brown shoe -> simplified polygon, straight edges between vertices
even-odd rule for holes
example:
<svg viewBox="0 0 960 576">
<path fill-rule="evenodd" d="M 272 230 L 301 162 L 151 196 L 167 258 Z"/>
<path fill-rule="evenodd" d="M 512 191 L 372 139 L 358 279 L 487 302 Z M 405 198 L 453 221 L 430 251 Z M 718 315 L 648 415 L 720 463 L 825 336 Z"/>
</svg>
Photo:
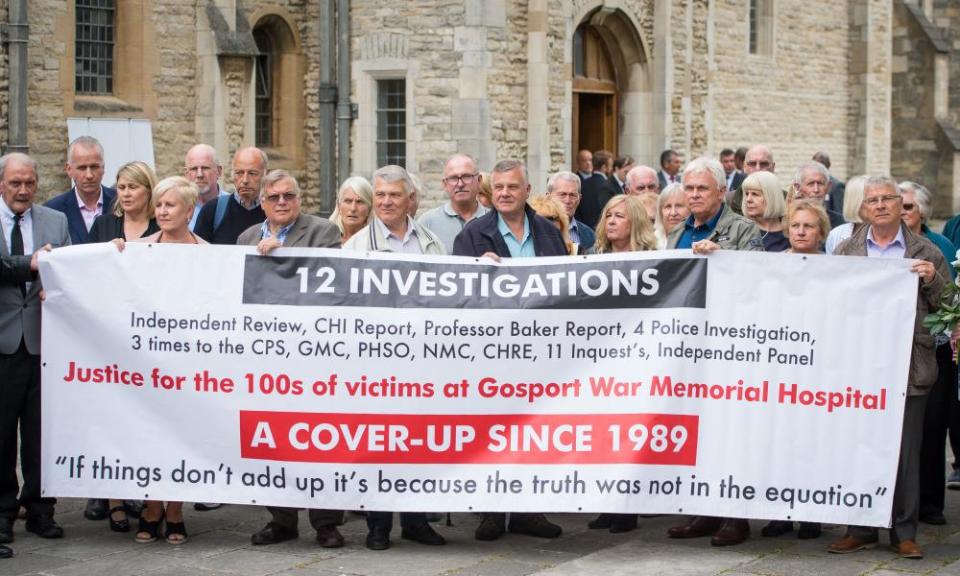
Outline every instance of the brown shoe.
<svg viewBox="0 0 960 576">
<path fill-rule="evenodd" d="M 828 552 L 838 554 L 845 554 L 868 549 L 874 547 L 877 543 L 877 539 L 867 540 L 858 538 L 850 535 L 846 535 L 841 539 L 830 544 L 827 549 Z"/>
<path fill-rule="evenodd" d="M 711 539 L 711 545 L 716 546 L 732 546 L 740 544 L 749 538 L 750 532 L 750 527 L 748 521 L 743 519 L 725 519 L 720 528 Z"/>
<path fill-rule="evenodd" d="M 344 538 L 335 525 L 330 525 L 326 526 L 322 526 L 317 529 L 316 540 L 321 547 L 328 548 L 339 548 L 345 546 Z"/>
<path fill-rule="evenodd" d="M 913 540 L 905 540 L 896 545 L 892 546 L 893 550 L 897 553 L 899 557 L 907 559 L 923 559 L 923 552 L 921 547 Z"/>
<path fill-rule="evenodd" d="M 681 539 L 702 537 L 711 535 L 719 529 L 722 522 L 722 518 L 703 516 L 696 516 L 691 518 L 686 524 L 669 528 L 667 532 L 668 537 Z"/>
</svg>

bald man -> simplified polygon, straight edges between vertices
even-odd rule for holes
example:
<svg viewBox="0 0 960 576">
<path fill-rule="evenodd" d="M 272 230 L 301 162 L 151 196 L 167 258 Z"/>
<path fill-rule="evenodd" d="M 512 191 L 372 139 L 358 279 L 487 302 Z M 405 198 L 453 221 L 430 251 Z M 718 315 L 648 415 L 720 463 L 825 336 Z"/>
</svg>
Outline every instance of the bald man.
<svg viewBox="0 0 960 576">
<path fill-rule="evenodd" d="M 268 169 L 268 159 L 263 151 L 254 147 L 246 147 L 238 150 L 234 156 L 231 169 L 231 174 L 235 189 L 234 194 L 217 196 L 215 201 L 207 202 L 199 212 L 194 232 L 209 243 L 235 245 L 239 235 L 250 227 L 263 222 L 266 216 L 260 205 L 261 181 Z"/>
</svg>

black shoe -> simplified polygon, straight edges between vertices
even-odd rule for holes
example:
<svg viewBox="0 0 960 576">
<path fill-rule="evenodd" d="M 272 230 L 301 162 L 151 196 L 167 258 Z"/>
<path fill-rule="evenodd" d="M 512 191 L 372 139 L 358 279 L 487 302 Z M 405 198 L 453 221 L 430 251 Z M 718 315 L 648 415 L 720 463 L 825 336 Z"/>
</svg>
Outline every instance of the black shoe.
<svg viewBox="0 0 960 576">
<path fill-rule="evenodd" d="M 934 511 L 934 512 L 919 514 L 919 521 L 927 524 L 934 525 L 946 525 L 946 519 L 942 512 Z"/>
<path fill-rule="evenodd" d="M 338 529 L 336 525 L 329 525 L 327 526 L 322 526 L 317 529 L 316 538 L 317 543 L 322 547 L 327 548 L 339 548 L 344 546 L 345 544 L 344 538 Z"/>
<path fill-rule="evenodd" d="M 633 514 L 615 514 L 609 529 L 610 533 L 623 533 L 631 531 L 637 528 L 638 524 L 637 515 Z"/>
<path fill-rule="evenodd" d="M 475 530 L 475 539 L 483 541 L 489 541 L 496 540 L 504 534 L 506 521 L 505 514 L 501 513 L 482 514 L 481 522 Z"/>
<path fill-rule="evenodd" d="M 49 539 L 57 539 L 63 537 L 63 530 L 56 522 L 52 516 L 35 516 L 27 518 L 25 526 L 26 530 L 33 533 L 42 538 Z"/>
<path fill-rule="evenodd" d="M 251 536 L 251 543 L 254 545 L 270 545 L 298 538 L 298 531 L 294 529 L 293 530 L 273 522 L 269 522 L 264 528 Z"/>
<path fill-rule="evenodd" d="M 108 501 L 105 499 L 88 499 L 83 515 L 87 520 L 98 521 L 107 518 L 108 514 Z"/>
<path fill-rule="evenodd" d="M 543 538 L 558 538 L 562 533 L 562 528 L 558 525 L 549 522 L 543 514 L 539 513 L 515 513 L 511 515 L 511 520 L 508 529 L 510 533 L 523 534 Z"/>
<path fill-rule="evenodd" d="M 13 553 L 12 549 L 6 546 L 0 545 L 0 559 L 5 559 L 13 557 Z"/>
<path fill-rule="evenodd" d="M 111 531 L 124 533 L 130 531 L 130 525 L 129 520 L 126 515 L 126 511 L 124 506 L 120 505 L 121 506 L 116 506 L 110 509 L 108 519 L 109 517 L 109 526 Z M 123 512 L 124 516 L 118 520 L 114 519 L 114 513 Z"/>
<path fill-rule="evenodd" d="M 798 532 L 798 539 L 812 539 L 820 537 L 822 531 L 820 523 L 805 522 L 801 522 Z"/>
<path fill-rule="evenodd" d="M 791 521 L 773 520 L 763 527 L 760 534 L 764 537 L 778 537 L 793 531 L 793 522 Z"/>
<path fill-rule="evenodd" d="M 366 538 L 365 545 L 367 549 L 378 551 L 389 549 L 390 545 L 389 530 L 383 528 L 377 527 L 370 530 Z"/>
<path fill-rule="evenodd" d="M 193 504 L 194 510 L 203 512 L 210 511 L 218 509 L 224 505 L 220 503 L 202 503 L 198 502 Z"/>
<path fill-rule="evenodd" d="M 613 522 L 614 514 L 608 513 L 601 513 L 598 517 L 591 521 L 587 525 L 588 529 L 610 529 Z"/>
<path fill-rule="evenodd" d="M 123 507 L 128 517 L 138 519 L 143 508 L 143 503 L 139 500 L 123 500 Z"/>
<path fill-rule="evenodd" d="M 4 517 L 0 517 L 0 544 L 13 543 L 13 522 L 11 519 Z"/>
<path fill-rule="evenodd" d="M 433 546 L 439 546 L 447 544 L 445 539 L 432 528 L 427 522 L 423 522 L 410 526 L 406 526 L 402 528 L 401 536 L 403 539 L 415 541 L 421 544 Z"/>
</svg>

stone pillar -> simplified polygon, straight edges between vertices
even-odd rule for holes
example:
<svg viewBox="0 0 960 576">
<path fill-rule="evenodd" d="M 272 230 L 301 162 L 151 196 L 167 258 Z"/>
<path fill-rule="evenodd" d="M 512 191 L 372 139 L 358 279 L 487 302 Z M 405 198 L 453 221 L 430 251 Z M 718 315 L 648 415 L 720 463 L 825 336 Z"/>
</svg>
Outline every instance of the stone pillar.
<svg viewBox="0 0 960 576">
<path fill-rule="evenodd" d="M 506 24 L 506 9 L 504 0 L 465 0 L 465 14 L 463 26 L 457 26 L 454 31 L 454 50 L 462 55 L 462 64 L 459 70 L 458 94 L 452 101 L 451 135 L 457 146 L 457 151 L 474 156 L 482 168 L 489 169 L 496 161 L 496 146 L 491 137 L 491 122 L 487 92 L 487 70 L 491 65 L 492 57 L 487 44 L 487 28 L 504 28 Z"/>
<path fill-rule="evenodd" d="M 851 161 L 851 173 L 885 174 L 890 172 L 891 136 L 891 90 L 893 7 L 892 3 L 884 0 L 854 0 L 851 4 L 851 62 L 850 66 L 851 104 L 857 110 L 854 119 L 855 125 L 849 157 Z"/>
<path fill-rule="evenodd" d="M 527 167 L 531 185 L 534 191 L 545 191 L 546 181 L 550 168 L 550 132 L 548 124 L 548 103 L 549 99 L 548 24 L 547 0 L 529 0 L 528 11 L 527 112 Z"/>
</svg>

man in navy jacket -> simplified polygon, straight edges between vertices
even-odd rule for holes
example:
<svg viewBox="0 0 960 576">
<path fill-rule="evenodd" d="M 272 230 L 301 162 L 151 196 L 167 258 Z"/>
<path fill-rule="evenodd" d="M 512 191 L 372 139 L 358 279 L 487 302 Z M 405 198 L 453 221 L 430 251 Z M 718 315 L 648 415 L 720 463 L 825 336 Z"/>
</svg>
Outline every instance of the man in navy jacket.
<svg viewBox="0 0 960 576">
<path fill-rule="evenodd" d="M 65 168 L 73 183 L 73 188 L 48 201 L 45 206 L 63 213 L 67 217 L 69 233 L 73 244 L 81 244 L 90 242 L 89 231 L 96 217 L 112 210 L 116 195 L 115 189 L 101 185 L 104 174 L 104 156 L 103 147 L 97 139 L 89 136 L 80 136 L 70 143 L 67 150 L 67 160 Z"/>
</svg>

